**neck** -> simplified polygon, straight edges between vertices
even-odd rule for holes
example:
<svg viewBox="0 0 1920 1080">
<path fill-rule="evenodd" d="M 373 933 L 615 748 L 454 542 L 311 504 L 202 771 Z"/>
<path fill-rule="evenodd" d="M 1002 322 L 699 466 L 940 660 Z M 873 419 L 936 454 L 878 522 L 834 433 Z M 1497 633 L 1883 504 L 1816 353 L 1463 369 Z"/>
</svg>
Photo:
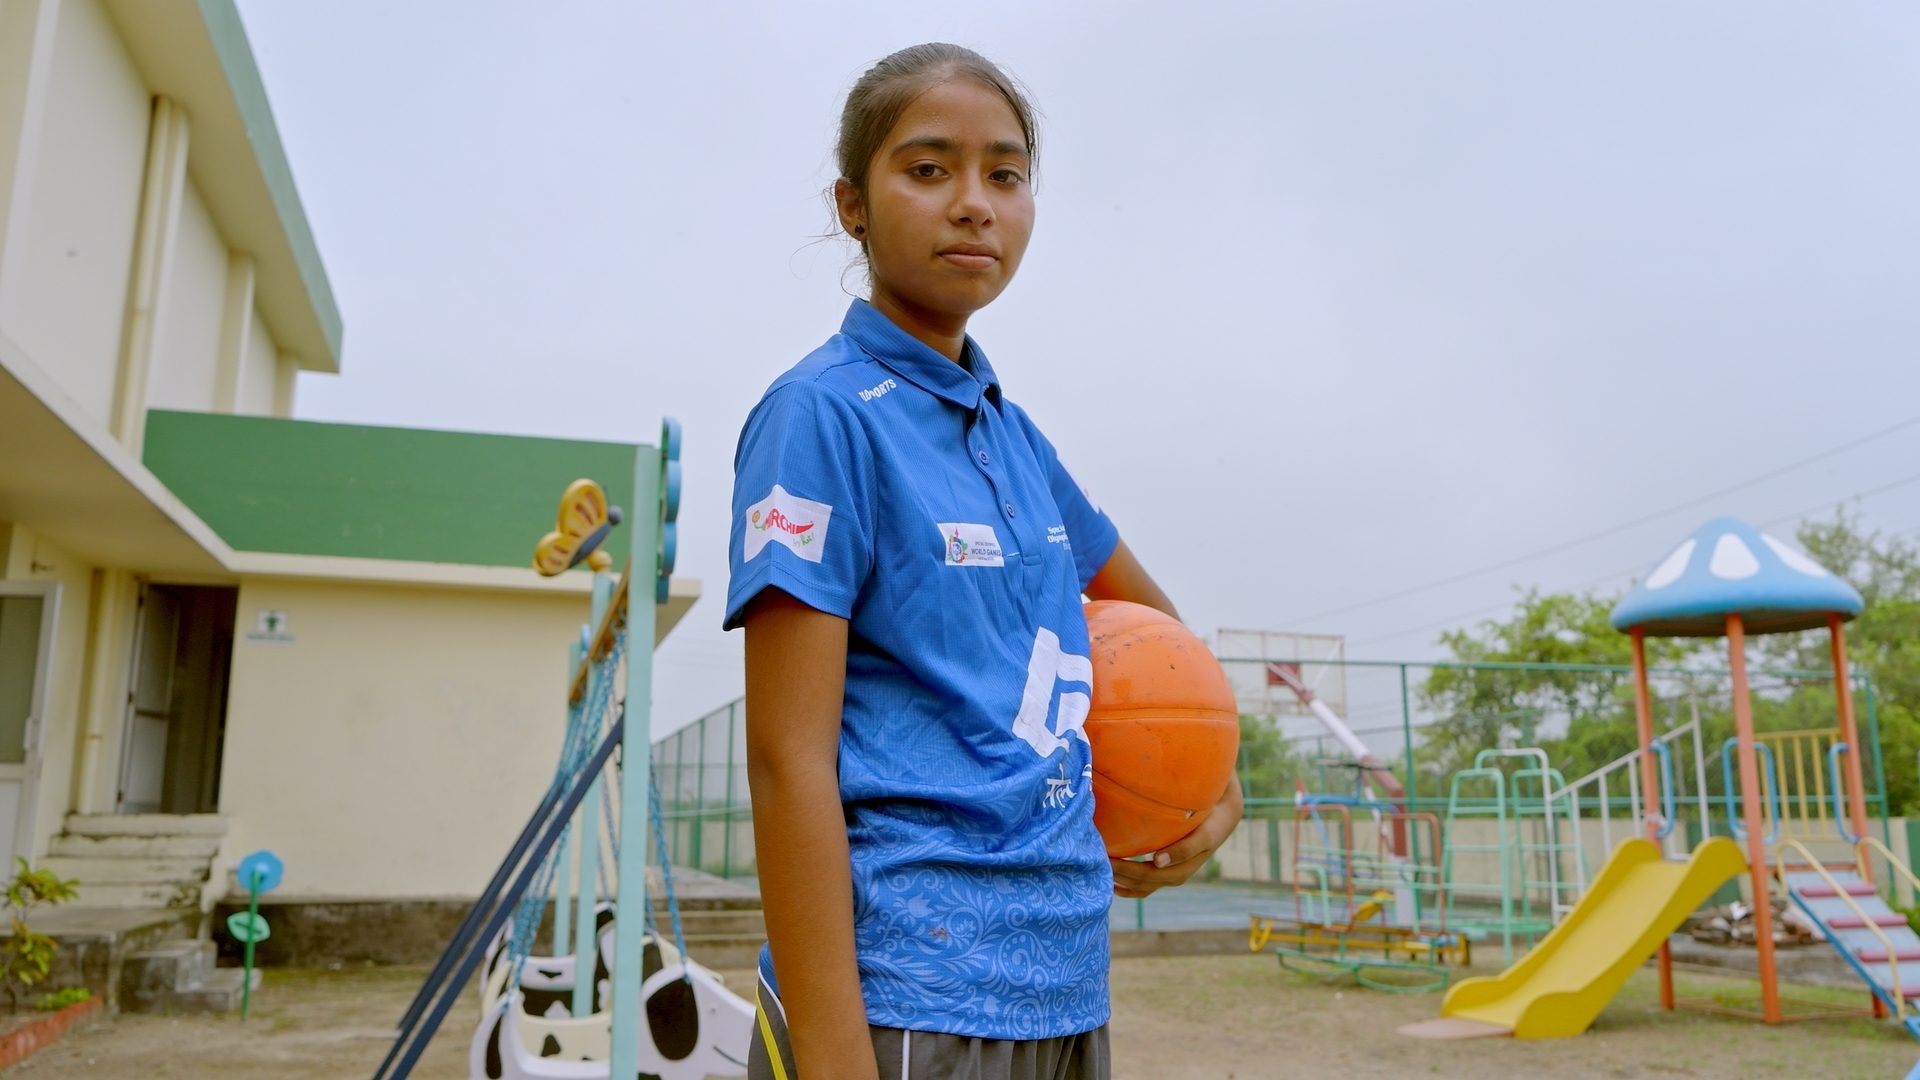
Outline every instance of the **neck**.
<svg viewBox="0 0 1920 1080">
<path fill-rule="evenodd" d="M 937 312 L 907 302 L 876 283 L 870 302 L 873 307 L 911 336 L 952 361 L 959 362 L 963 350 L 966 328 L 966 317 Z"/>
</svg>

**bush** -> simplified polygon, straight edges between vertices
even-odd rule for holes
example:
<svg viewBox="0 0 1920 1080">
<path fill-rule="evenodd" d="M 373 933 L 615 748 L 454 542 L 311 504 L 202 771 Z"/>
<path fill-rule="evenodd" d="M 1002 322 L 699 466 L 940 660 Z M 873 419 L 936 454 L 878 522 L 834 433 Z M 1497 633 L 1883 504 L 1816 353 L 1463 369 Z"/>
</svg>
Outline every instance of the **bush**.
<svg viewBox="0 0 1920 1080">
<path fill-rule="evenodd" d="M 92 999 L 91 991 L 83 987 L 71 987 L 57 992 L 41 994 L 35 997 L 32 1003 L 35 1010 L 51 1012 Z"/>
</svg>

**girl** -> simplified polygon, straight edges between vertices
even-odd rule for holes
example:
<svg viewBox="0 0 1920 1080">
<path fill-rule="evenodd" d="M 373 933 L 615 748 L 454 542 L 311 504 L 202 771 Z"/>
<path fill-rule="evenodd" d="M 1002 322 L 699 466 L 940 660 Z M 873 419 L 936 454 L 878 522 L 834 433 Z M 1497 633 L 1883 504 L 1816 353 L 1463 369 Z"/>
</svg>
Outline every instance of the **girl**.
<svg viewBox="0 0 1920 1080">
<path fill-rule="evenodd" d="M 1238 782 L 1192 834 L 1150 862 L 1110 861 L 1091 822 L 1090 751 L 1078 728 L 1087 711 L 1090 669 L 1081 594 L 1174 609 L 1027 414 L 1012 402 L 965 324 L 1011 282 L 1032 233 L 1035 124 L 1026 98 L 996 66 L 966 48 L 930 43 L 882 59 L 853 86 L 841 115 L 833 205 L 869 265 L 871 299 L 853 302 L 838 333 L 775 382 L 748 418 L 737 452 L 726 627 L 746 627 L 747 757 L 769 948 L 761 957 L 760 1014 L 750 1073 L 755 1078 L 1106 1077 L 1108 1066 L 1108 909 L 1113 895 L 1137 897 L 1188 879 L 1240 820 Z"/>
</svg>

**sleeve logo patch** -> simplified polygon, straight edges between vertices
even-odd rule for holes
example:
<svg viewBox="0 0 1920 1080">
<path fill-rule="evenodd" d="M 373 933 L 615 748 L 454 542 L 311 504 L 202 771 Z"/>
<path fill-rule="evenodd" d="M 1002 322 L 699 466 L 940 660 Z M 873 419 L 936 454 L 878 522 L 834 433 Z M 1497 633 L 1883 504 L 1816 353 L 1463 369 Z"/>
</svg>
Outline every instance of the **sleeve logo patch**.
<svg viewBox="0 0 1920 1080">
<path fill-rule="evenodd" d="M 746 517 L 742 561 L 751 561 L 770 543 L 783 544 L 801 558 L 816 564 L 822 562 L 824 542 L 833 508 L 827 504 L 797 497 L 776 484 L 766 498 L 748 508 Z"/>
<path fill-rule="evenodd" d="M 945 547 L 945 566 L 996 567 L 1004 566 L 1004 556 L 996 533 L 990 525 L 967 523 L 940 523 L 938 527 Z"/>
</svg>

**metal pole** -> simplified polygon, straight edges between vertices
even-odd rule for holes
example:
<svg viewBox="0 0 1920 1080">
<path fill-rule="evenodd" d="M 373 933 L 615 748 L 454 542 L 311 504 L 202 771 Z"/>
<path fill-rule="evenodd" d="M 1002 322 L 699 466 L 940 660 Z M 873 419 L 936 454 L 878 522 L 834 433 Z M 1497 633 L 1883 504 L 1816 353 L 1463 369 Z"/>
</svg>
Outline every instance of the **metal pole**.
<svg viewBox="0 0 1920 1080">
<path fill-rule="evenodd" d="M 734 766 L 736 720 L 735 712 L 738 702 L 728 705 L 728 748 L 726 760 L 726 790 L 723 814 L 723 845 L 722 878 L 730 878 L 733 829 Z"/>
<path fill-rule="evenodd" d="M 630 1078 L 638 1073 L 638 1026 L 645 1014 L 640 1001 L 644 926 L 649 907 L 646 879 L 653 654 L 657 612 L 653 596 L 661 542 L 660 499 L 661 449 L 645 445 L 637 447 L 630 529 L 631 548 L 627 574 L 625 725 L 621 747 L 620 834 L 617 845 L 618 901 L 622 915 L 616 920 L 615 958 L 610 1005 L 614 1013 L 609 1076 Z"/>
<path fill-rule="evenodd" d="M 1834 669 L 1834 685 L 1842 739 L 1849 745 L 1846 754 L 1846 779 L 1851 787 L 1847 802 L 1853 832 L 1856 837 L 1866 837 L 1867 831 L 1861 761 L 1862 757 L 1854 709 L 1843 622 L 1839 614 L 1829 614 L 1830 648 Z M 1868 881 L 1872 880 L 1871 859 L 1861 858 L 1860 871 Z"/>
<path fill-rule="evenodd" d="M 579 812 L 579 849 L 578 884 L 575 894 L 576 912 L 572 953 L 575 959 L 575 980 L 571 1003 L 572 1016 L 582 1018 L 592 1015 L 599 927 L 594 915 L 601 883 L 597 883 L 599 809 L 604 776 L 598 776 L 593 782 Z M 594 576 L 591 603 L 592 626 L 598 627 L 604 618 L 616 587 L 611 574 L 596 572 Z M 598 725 L 602 718 L 590 717 L 585 722 Z"/>
<path fill-rule="evenodd" d="M 1862 673 L 1861 677 L 1863 694 L 1866 700 L 1867 738 L 1871 751 L 1880 808 L 1880 819 L 1884 843 L 1891 847 L 1890 823 L 1891 809 L 1889 802 L 1877 713 L 1877 692 L 1871 675 Z"/>
<path fill-rule="evenodd" d="M 1415 752 L 1411 726 L 1410 694 L 1406 664 L 1400 664 L 1399 671 L 1403 726 L 1404 770 L 1404 784 L 1408 813 L 1417 812 L 1419 808 L 1415 762 Z"/>
<path fill-rule="evenodd" d="M 1652 709 L 1645 650 L 1645 632 L 1643 627 L 1635 626 L 1630 630 L 1637 729 L 1639 742 L 1639 785 L 1642 804 L 1641 812 L 1647 838 L 1658 844 L 1660 801 L 1659 780 L 1654 766 Z M 1670 1010 L 1675 1007 L 1671 952 L 1668 943 L 1663 939 L 1659 949 L 1660 997 L 1663 1008 Z"/>
<path fill-rule="evenodd" d="M 1745 659 L 1745 635 L 1743 622 L 1739 614 L 1729 614 L 1725 620 L 1729 647 L 1743 821 L 1746 827 L 1756 948 L 1765 1022 L 1782 1023 L 1772 932 L 1771 900 L 1764 824 Z"/>
</svg>

